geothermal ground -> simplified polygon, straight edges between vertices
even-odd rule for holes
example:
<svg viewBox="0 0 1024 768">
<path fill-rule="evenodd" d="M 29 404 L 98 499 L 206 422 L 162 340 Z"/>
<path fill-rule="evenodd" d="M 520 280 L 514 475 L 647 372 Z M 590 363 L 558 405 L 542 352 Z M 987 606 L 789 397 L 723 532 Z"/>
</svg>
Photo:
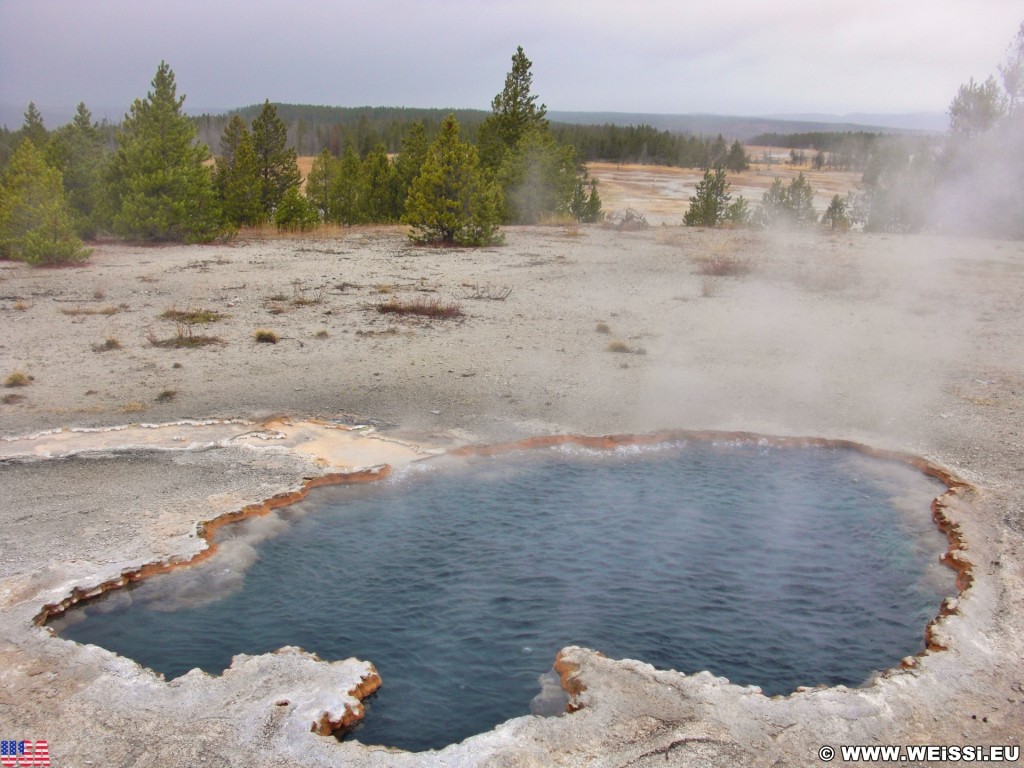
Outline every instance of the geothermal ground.
<svg viewBox="0 0 1024 768">
<path fill-rule="evenodd" d="M 877 744 L 1018 745 L 1024 722 L 1024 344 L 1024 243 L 951 238 L 683 229 L 672 225 L 627 233 L 596 226 L 508 229 L 506 246 L 476 250 L 413 247 L 399 228 L 352 229 L 299 238 L 252 238 L 203 248 L 99 244 L 85 267 L 48 271 L 0 262 L 0 378 L 21 372 L 26 385 L 0 389 L 0 478 L 7 502 L 0 511 L 5 554 L 0 569 L 0 737 L 48 741 L 52 765 L 271 765 L 734 766 L 815 765 L 822 745 Z M 970 484 L 947 498 L 945 513 L 962 537 L 953 559 L 970 564 L 970 585 L 931 631 L 932 650 L 855 689 L 814 689 L 772 699 L 704 673 L 687 676 L 574 648 L 563 652 L 558 667 L 579 711 L 559 718 L 520 718 L 438 753 L 406 754 L 317 735 L 358 712 L 358 698 L 377 683 L 369 663 L 316 661 L 313 648 L 238 659 L 222 678 L 194 672 L 168 684 L 129 660 L 58 638 L 33 622 L 45 609 L 151 563 L 184 561 L 205 548 L 199 524 L 299 490 L 313 478 L 385 464 L 400 465 L 454 447 L 557 433 L 645 433 L 666 429 L 715 429 L 848 440 L 923 457 Z M 435 319 L 378 312 L 377 305 L 391 300 L 459 305 L 461 317 Z M 259 329 L 274 332 L 277 344 L 255 341 Z"/>
</svg>

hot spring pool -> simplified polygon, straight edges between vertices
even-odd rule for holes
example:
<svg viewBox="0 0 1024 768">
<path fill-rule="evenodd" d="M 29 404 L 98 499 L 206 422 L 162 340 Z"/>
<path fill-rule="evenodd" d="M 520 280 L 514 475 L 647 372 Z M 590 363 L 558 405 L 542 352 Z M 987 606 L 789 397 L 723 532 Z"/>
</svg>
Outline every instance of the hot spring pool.
<svg viewBox="0 0 1024 768">
<path fill-rule="evenodd" d="M 106 647 L 174 678 L 196 666 L 218 674 L 236 653 L 256 654 L 295 644 L 331 660 L 354 656 L 375 662 L 384 685 L 368 702 L 366 720 L 349 738 L 413 750 L 442 747 L 526 713 L 560 647 L 578 645 L 684 672 L 709 670 L 736 683 L 758 685 L 768 694 L 788 693 L 801 685 L 855 685 L 924 647 L 924 626 L 937 615 L 942 598 L 955 593 L 954 573 L 937 562 L 947 543 L 929 519 L 929 502 L 946 487 L 907 466 L 842 449 L 777 447 L 747 442 L 678 442 L 651 447 L 598 451 L 554 447 L 499 456 L 424 462 L 380 484 L 323 488 L 285 511 L 222 529 L 222 552 L 205 564 L 151 579 L 68 612 L 52 623 L 65 638 Z"/>
</svg>

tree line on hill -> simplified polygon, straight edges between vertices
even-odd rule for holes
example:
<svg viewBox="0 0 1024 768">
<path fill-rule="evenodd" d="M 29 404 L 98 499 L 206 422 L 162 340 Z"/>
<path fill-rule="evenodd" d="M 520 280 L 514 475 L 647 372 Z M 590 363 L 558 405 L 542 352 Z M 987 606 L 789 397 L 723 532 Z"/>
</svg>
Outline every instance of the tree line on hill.
<svg viewBox="0 0 1024 768">
<path fill-rule="evenodd" d="M 337 157 L 343 155 L 349 147 L 362 159 L 381 146 L 389 154 L 398 153 L 413 126 L 421 126 L 429 138 L 435 137 L 448 114 L 455 113 L 463 139 L 476 144 L 479 130 L 491 113 L 480 110 L 449 110 L 388 107 L 362 107 L 354 108 L 283 104 L 275 104 L 279 118 L 287 125 L 288 142 L 300 156 L 314 156 L 326 151 Z M 735 171 L 743 170 L 748 160 L 739 141 L 728 143 L 722 135 L 711 137 L 661 130 L 645 124 L 623 126 L 610 123 L 599 125 L 551 122 L 550 129 L 557 142 L 575 147 L 577 159 L 582 162 L 600 161 L 705 168 L 721 165 Z M 214 147 L 229 122 L 237 116 L 251 122 L 259 113 L 262 106 L 250 106 L 221 115 L 201 115 L 195 118 L 199 139 Z"/>
<path fill-rule="evenodd" d="M 456 114 L 448 114 L 431 140 L 422 121 L 408 127 L 396 157 L 381 143 L 362 156 L 350 144 L 339 158 L 326 149 L 316 159 L 304 192 L 295 148 L 288 143 L 288 127 L 268 101 L 250 122 L 237 113 L 227 123 L 220 138 L 220 152 L 212 162 L 208 146 L 197 139 L 197 123 L 184 114 L 173 71 L 162 61 L 145 99 L 136 99 L 115 134 L 112 148 L 108 134 L 81 103 L 73 122 L 50 134 L 31 103 L 0 182 L 0 256 L 38 263 L 73 261 L 88 256 L 80 239 L 104 232 L 136 240 L 206 242 L 241 227 L 272 222 L 285 229 L 307 229 L 323 223 L 407 222 L 418 240 L 478 244 L 498 241 L 501 223 L 535 223 L 547 218 L 569 221 L 597 221 L 602 215 L 600 197 L 571 146 L 557 142 L 545 117 L 546 109 L 532 92 L 531 63 L 519 47 L 503 91 L 494 98 L 491 114 L 478 125 L 476 145 L 462 138 Z"/>
</svg>

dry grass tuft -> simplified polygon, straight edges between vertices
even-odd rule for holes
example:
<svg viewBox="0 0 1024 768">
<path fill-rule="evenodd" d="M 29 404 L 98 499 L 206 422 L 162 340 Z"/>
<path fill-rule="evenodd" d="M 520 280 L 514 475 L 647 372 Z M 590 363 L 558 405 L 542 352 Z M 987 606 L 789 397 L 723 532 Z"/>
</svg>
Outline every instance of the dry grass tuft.
<svg viewBox="0 0 1024 768">
<path fill-rule="evenodd" d="M 325 284 L 312 288 L 308 289 L 301 284 L 301 281 L 296 280 L 292 283 L 293 287 L 293 294 L 291 302 L 294 306 L 301 306 L 318 305 L 322 303 L 328 286 Z"/>
<path fill-rule="evenodd" d="M 146 405 L 139 401 L 131 401 L 122 407 L 122 412 L 129 413 L 137 413 L 146 410 Z"/>
<path fill-rule="evenodd" d="M 4 386 L 9 388 L 22 387 L 28 386 L 34 380 L 33 377 L 21 371 L 15 371 L 8 375 L 4 382 Z"/>
<path fill-rule="evenodd" d="M 368 337 L 395 336 L 399 334 L 399 329 L 393 326 L 383 330 L 363 330 L 361 329 L 356 331 L 355 335 L 359 337 Z"/>
<path fill-rule="evenodd" d="M 749 274 L 755 267 L 755 260 L 752 256 L 721 253 L 709 256 L 703 256 L 696 259 L 697 274 L 710 277 L 743 276 Z"/>
<path fill-rule="evenodd" d="M 199 324 L 218 322 L 226 317 L 223 313 L 209 309 L 192 309 L 180 310 L 172 307 L 162 312 L 161 317 L 178 323 Z"/>
<path fill-rule="evenodd" d="M 606 351 L 616 353 L 632 353 L 633 349 L 629 345 L 622 341 L 617 339 L 612 341 L 606 346 Z"/>
<path fill-rule="evenodd" d="M 268 329 L 257 329 L 254 333 L 254 338 L 257 343 L 262 343 L 277 344 L 279 340 L 278 334 L 272 330 Z"/>
<path fill-rule="evenodd" d="M 329 337 L 329 333 L 326 329 L 322 329 L 317 331 L 314 338 L 321 339 L 325 339 Z"/>
<path fill-rule="evenodd" d="M 148 335 L 148 340 L 153 346 L 167 348 L 193 348 L 224 343 L 219 337 L 196 334 L 191 324 L 180 322 L 176 326 L 176 332 L 174 336 L 162 339 L 158 338 L 151 330 Z"/>
<path fill-rule="evenodd" d="M 379 313 L 386 314 L 411 315 L 426 317 L 432 319 L 448 319 L 463 316 L 460 305 L 454 302 L 447 302 L 437 298 L 428 298 L 418 297 L 410 301 L 404 301 L 392 296 L 388 301 L 379 303 L 376 308 Z"/>
<path fill-rule="evenodd" d="M 13 306 L 14 311 L 25 311 L 29 309 L 32 305 L 22 300 L 17 300 Z"/>
<path fill-rule="evenodd" d="M 595 330 L 597 333 L 604 334 L 611 334 L 611 329 L 607 322 L 599 321 L 596 325 Z"/>
<path fill-rule="evenodd" d="M 156 402 L 161 403 L 165 403 L 173 401 L 177 396 L 177 390 L 167 389 L 159 393 L 156 398 Z"/>
<path fill-rule="evenodd" d="M 78 307 L 60 309 L 61 313 L 68 316 L 79 316 L 84 315 L 88 316 L 95 315 L 101 315 L 110 316 L 115 315 L 124 310 L 128 309 L 127 304 L 121 304 L 117 306 L 110 305 L 97 308 L 92 307 L 88 308 Z"/>
<path fill-rule="evenodd" d="M 578 223 L 576 217 L 569 213 L 546 212 L 541 214 L 538 224 L 540 226 L 554 226 L 575 227 Z"/>
<path fill-rule="evenodd" d="M 92 350 L 97 353 L 122 349 L 122 345 L 116 337 L 109 337 L 102 343 L 92 345 Z"/>
<path fill-rule="evenodd" d="M 4 395 L 2 399 L 2 403 L 6 405 L 11 405 L 16 404 L 23 401 L 27 399 L 24 395 L 16 393 L 9 393 Z"/>
</svg>

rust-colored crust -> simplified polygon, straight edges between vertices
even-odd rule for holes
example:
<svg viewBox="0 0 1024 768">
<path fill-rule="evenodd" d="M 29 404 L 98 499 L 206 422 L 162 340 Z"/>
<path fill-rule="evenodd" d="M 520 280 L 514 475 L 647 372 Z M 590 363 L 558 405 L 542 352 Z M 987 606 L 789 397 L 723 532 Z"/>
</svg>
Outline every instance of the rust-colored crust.
<svg viewBox="0 0 1024 768">
<path fill-rule="evenodd" d="M 59 602 L 47 604 L 33 619 L 35 625 L 42 626 L 51 618 L 62 614 L 70 608 L 82 602 L 94 600 L 105 593 L 158 574 L 166 573 L 203 562 L 217 553 L 218 546 L 214 540 L 216 532 L 225 525 L 254 517 L 265 515 L 276 509 L 288 506 L 304 499 L 313 488 L 330 485 L 353 484 L 372 482 L 386 478 L 392 472 L 389 464 L 383 466 L 350 473 L 333 473 L 307 479 L 301 488 L 292 492 L 278 495 L 260 503 L 252 504 L 209 521 L 202 521 L 197 527 L 198 533 L 207 543 L 206 548 L 189 558 L 178 558 L 146 564 L 138 568 L 126 570 L 118 577 L 92 587 L 75 587 L 69 596 Z"/>
<path fill-rule="evenodd" d="M 381 687 L 382 681 L 375 667 L 371 664 L 371 671 L 361 679 L 360 683 L 347 693 L 358 700 L 355 707 L 346 704 L 342 717 L 336 720 L 332 719 L 329 714 L 323 713 L 317 720 L 312 723 L 310 730 L 320 736 L 327 736 L 339 733 L 347 733 L 360 723 L 364 717 L 365 711 L 362 701 Z"/>
<path fill-rule="evenodd" d="M 579 674 L 579 666 L 565 658 L 563 651 L 559 651 L 553 666 L 554 670 L 559 676 L 561 686 L 569 696 L 566 708 L 566 713 L 572 713 L 582 709 L 583 705 L 579 700 L 579 695 L 585 691 L 586 687 L 581 680 Z"/>
</svg>

